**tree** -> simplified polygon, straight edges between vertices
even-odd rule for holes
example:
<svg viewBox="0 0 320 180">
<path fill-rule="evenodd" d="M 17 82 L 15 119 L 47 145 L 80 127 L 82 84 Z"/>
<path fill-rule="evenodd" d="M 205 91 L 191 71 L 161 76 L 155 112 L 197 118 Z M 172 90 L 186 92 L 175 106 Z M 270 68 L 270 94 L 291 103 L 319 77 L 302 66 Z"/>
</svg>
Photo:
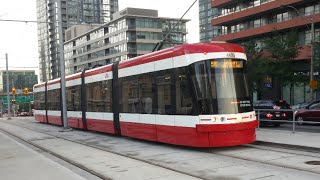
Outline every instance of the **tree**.
<svg viewBox="0 0 320 180">
<path fill-rule="evenodd" d="M 267 70 L 265 69 L 266 65 L 267 64 L 262 55 L 262 51 L 257 45 L 256 41 L 252 40 L 249 41 L 242 44 L 242 45 L 246 52 L 248 61 L 247 64 L 248 83 L 249 87 L 250 95 L 251 93 L 256 92 L 258 96 L 261 94 L 261 88 L 260 83 L 265 75 Z"/>
<path fill-rule="evenodd" d="M 308 77 L 304 76 L 305 75 L 295 73 L 296 71 L 294 64 L 294 60 L 298 57 L 301 48 L 298 43 L 298 35 L 297 31 L 293 30 L 282 35 L 279 31 L 273 31 L 270 37 L 265 39 L 265 46 L 264 50 L 270 55 L 267 56 L 268 60 L 268 70 L 271 76 L 277 79 L 282 87 L 288 85 L 289 85 L 290 89 L 290 100 L 292 103 L 292 92 L 294 84 L 300 84 L 307 81 Z"/>
</svg>

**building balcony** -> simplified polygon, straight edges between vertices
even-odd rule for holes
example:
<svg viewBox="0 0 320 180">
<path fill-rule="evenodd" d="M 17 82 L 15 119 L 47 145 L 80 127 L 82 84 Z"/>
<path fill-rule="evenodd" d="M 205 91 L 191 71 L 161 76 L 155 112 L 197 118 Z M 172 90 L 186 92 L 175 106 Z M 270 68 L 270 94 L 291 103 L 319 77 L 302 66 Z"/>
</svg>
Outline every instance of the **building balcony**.
<svg viewBox="0 0 320 180">
<path fill-rule="evenodd" d="M 311 16 L 305 16 L 303 17 L 298 17 L 289 20 L 276 23 L 269 24 L 262 26 L 254 28 L 251 28 L 235 32 L 217 36 L 212 38 L 213 41 L 223 41 L 234 42 L 252 37 L 256 37 L 267 34 L 273 31 L 274 30 L 279 30 L 277 31 L 285 30 L 296 27 L 303 27 L 307 28 L 307 25 L 310 29 L 311 20 Z M 320 13 L 318 13 L 314 15 L 313 19 L 314 23 L 319 23 L 320 21 Z"/>
<path fill-rule="evenodd" d="M 211 23 L 212 26 L 218 26 L 223 25 L 227 23 L 239 22 L 241 20 L 254 16 L 258 16 L 263 14 L 268 11 L 273 11 L 271 10 L 280 9 L 282 5 L 283 6 L 292 5 L 302 1 L 300 0 L 279 0 L 275 1 L 272 1 L 267 3 L 261 4 L 258 6 L 245 8 L 238 11 L 232 12 L 231 13 L 226 15 L 222 15 L 218 17 L 213 19 Z M 214 4 L 215 0 L 211 3 Z M 224 1 L 223 0 L 220 0 L 220 1 Z M 225 1 L 227 1 L 228 0 L 224 0 Z"/>
<path fill-rule="evenodd" d="M 236 3 L 235 2 L 235 0 L 212 0 L 211 5 L 213 8 L 219 8 L 219 7 L 228 5 Z"/>
</svg>

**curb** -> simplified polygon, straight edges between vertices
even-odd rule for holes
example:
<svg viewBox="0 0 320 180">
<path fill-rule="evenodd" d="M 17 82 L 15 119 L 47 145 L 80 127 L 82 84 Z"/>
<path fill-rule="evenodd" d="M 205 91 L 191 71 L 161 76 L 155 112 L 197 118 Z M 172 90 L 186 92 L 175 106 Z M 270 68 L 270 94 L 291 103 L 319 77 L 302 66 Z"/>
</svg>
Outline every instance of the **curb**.
<svg viewBox="0 0 320 180">
<path fill-rule="evenodd" d="M 268 146 L 277 147 L 284 148 L 282 147 L 288 148 L 294 150 L 301 150 L 314 153 L 318 153 L 320 152 L 320 148 L 314 147 L 305 146 L 289 144 L 281 143 L 270 142 L 264 141 L 260 141 L 258 140 L 254 142 L 253 145 L 264 145 Z"/>
</svg>

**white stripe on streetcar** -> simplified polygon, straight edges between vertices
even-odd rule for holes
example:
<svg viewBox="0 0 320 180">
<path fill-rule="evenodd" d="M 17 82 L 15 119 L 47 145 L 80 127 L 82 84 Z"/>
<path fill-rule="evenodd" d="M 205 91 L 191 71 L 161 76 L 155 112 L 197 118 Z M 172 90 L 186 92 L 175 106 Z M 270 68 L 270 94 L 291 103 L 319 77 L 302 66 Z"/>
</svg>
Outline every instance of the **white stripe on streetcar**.
<svg viewBox="0 0 320 180">
<path fill-rule="evenodd" d="M 103 120 L 108 121 L 113 121 L 113 113 L 99 112 L 86 112 L 86 118 L 89 119 Z"/>
<path fill-rule="evenodd" d="M 134 66 L 129 67 L 121 69 L 119 69 L 119 77 L 124 77 L 129 76 L 151 72 L 162 70 L 187 66 L 193 63 L 205 60 L 214 59 L 219 59 L 228 58 L 229 60 L 228 54 L 230 54 L 230 52 L 217 52 L 213 53 L 206 53 L 187 54 L 171 58 L 164 59 Z M 246 55 L 243 53 L 233 53 L 235 59 L 241 59 L 246 60 Z"/>
</svg>

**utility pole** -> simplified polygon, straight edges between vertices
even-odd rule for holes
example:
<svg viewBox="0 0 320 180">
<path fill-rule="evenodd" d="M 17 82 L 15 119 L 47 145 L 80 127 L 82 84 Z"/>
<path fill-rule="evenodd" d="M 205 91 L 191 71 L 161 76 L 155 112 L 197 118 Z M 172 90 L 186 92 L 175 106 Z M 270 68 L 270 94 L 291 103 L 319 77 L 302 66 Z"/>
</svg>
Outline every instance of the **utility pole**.
<svg viewBox="0 0 320 180">
<path fill-rule="evenodd" d="M 61 0 L 57 0 L 58 19 L 58 23 L 59 39 L 59 56 L 60 60 L 61 76 L 61 92 L 62 110 L 63 126 L 63 130 L 61 131 L 68 131 L 72 129 L 68 128 L 67 119 L 67 110 L 66 103 L 67 105 L 66 96 L 66 91 L 65 72 L 64 51 L 63 50 L 63 30 L 61 6 Z"/>
<path fill-rule="evenodd" d="M 6 119 L 10 120 L 11 119 L 10 114 L 10 102 L 9 87 L 9 79 L 8 64 L 8 55 L 6 52 L 5 56 L 6 54 L 6 78 L 7 94 L 7 102 L 8 118 Z"/>
<path fill-rule="evenodd" d="M 311 44 L 310 46 L 311 52 L 310 69 L 310 82 L 313 83 L 314 81 L 314 42 L 315 44 L 314 37 L 314 11 L 313 9 L 313 13 L 311 17 Z M 313 88 L 310 88 L 310 91 L 311 101 L 315 100 L 314 99 L 314 92 Z"/>
</svg>

